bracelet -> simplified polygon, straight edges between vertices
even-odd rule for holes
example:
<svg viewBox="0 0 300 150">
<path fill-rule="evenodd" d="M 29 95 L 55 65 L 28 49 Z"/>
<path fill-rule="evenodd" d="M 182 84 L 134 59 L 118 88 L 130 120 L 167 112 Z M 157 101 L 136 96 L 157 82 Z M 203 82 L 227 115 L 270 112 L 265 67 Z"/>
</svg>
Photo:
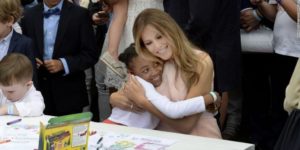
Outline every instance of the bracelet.
<svg viewBox="0 0 300 150">
<path fill-rule="evenodd" d="M 9 115 L 13 115 L 14 113 L 14 105 L 13 104 L 9 104 L 8 106 L 7 104 L 7 114 Z"/>
<path fill-rule="evenodd" d="M 255 20 L 261 21 L 263 19 L 257 14 L 256 10 L 253 10 L 252 12 L 253 16 L 257 19 Z"/>
<path fill-rule="evenodd" d="M 209 93 L 213 98 L 214 104 L 217 100 L 217 96 L 215 92 L 211 92 Z"/>
</svg>

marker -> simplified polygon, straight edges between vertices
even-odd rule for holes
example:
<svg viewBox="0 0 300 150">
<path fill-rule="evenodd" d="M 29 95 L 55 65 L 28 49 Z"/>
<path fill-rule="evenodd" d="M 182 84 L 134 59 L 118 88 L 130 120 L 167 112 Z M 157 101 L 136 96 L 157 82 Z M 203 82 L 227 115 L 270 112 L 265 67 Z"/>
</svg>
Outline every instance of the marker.
<svg viewBox="0 0 300 150">
<path fill-rule="evenodd" d="M 100 142 L 103 140 L 103 137 L 100 137 L 100 138 L 97 142 L 98 147 L 95 149 L 98 150 L 104 145 Z M 100 143 L 101 143 L 101 144 L 100 145 Z"/>
<path fill-rule="evenodd" d="M 12 140 L 8 139 L 6 140 L 1 140 L 0 143 L 1 144 L 7 143 L 11 141 Z"/>
<path fill-rule="evenodd" d="M 12 121 L 8 122 L 7 121 L 7 125 L 11 125 L 19 122 L 23 119 L 19 119 L 15 120 Z"/>
<path fill-rule="evenodd" d="M 103 139 L 103 137 L 101 137 L 97 142 L 98 145 Z"/>
</svg>

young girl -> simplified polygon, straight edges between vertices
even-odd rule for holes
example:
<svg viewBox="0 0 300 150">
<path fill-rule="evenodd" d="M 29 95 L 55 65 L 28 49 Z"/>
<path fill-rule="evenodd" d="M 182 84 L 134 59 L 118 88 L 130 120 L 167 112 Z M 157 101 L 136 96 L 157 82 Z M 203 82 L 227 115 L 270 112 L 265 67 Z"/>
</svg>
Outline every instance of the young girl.
<svg viewBox="0 0 300 150">
<path fill-rule="evenodd" d="M 158 87 L 158 91 L 162 94 L 168 96 L 172 101 L 176 101 L 207 94 L 211 91 L 213 82 L 213 65 L 211 59 L 208 54 L 194 47 L 188 40 L 181 29 L 171 17 L 163 11 L 155 9 L 146 9 L 138 15 L 135 21 L 133 29 L 133 33 L 135 40 L 138 53 L 158 57 L 164 61 L 164 67 L 162 81 L 161 85 Z M 190 122 L 186 122 L 186 126 L 178 126 L 168 123 L 163 117 L 159 116 L 163 123 L 157 129 L 169 131 L 179 131 L 196 135 L 217 138 L 222 138 L 216 120 L 211 112 L 205 112 L 200 114 L 189 116 Z M 125 87 L 125 93 L 128 98 L 133 100 L 149 111 L 155 113 L 152 106 L 144 99 L 138 99 L 141 89 L 134 78 L 130 78 Z"/>
</svg>

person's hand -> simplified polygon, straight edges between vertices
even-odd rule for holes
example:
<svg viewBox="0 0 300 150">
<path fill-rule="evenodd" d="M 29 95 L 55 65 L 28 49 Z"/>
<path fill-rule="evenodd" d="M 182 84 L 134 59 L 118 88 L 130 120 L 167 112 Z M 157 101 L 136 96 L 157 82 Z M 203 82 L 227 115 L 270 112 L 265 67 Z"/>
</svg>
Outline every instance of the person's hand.
<svg viewBox="0 0 300 150">
<path fill-rule="evenodd" d="M 217 100 L 213 103 L 210 104 L 206 106 L 206 110 L 212 113 L 214 113 L 218 111 L 221 105 L 221 98 L 218 92 L 214 92 L 217 98 Z"/>
<path fill-rule="evenodd" d="M 117 107 L 124 110 L 133 112 L 137 113 L 139 112 L 143 112 L 144 110 L 136 105 L 134 102 L 130 100 L 124 95 L 123 91 L 117 91 L 119 92 L 112 93 L 110 100 L 110 103 L 114 106 L 112 107 Z"/>
<path fill-rule="evenodd" d="M 126 84 L 125 85 L 123 90 L 125 95 L 126 95 L 126 97 L 135 102 L 138 106 L 142 107 L 145 100 L 147 100 L 145 96 L 145 92 L 144 89 L 136 79 L 133 75 L 128 75 L 128 80 Z"/>
<path fill-rule="evenodd" d="M 254 30 L 258 28 L 260 24 L 261 23 L 257 20 L 253 14 L 253 11 L 256 11 L 252 9 L 247 9 L 243 11 L 240 14 L 240 21 L 243 28 L 246 32 L 249 32 Z"/>
<path fill-rule="evenodd" d="M 218 110 L 220 108 L 222 101 L 221 102 L 222 99 L 218 92 L 213 92 L 216 94 L 217 98 L 217 99 L 214 103 L 216 109 Z"/>
<path fill-rule="evenodd" d="M 104 2 L 102 2 L 102 10 L 108 13 L 111 12 L 112 12 L 112 6 L 108 5 Z"/>
<path fill-rule="evenodd" d="M 0 107 L 0 116 L 8 114 L 7 113 L 7 105 L 4 105 Z"/>
<path fill-rule="evenodd" d="M 107 13 L 104 11 L 100 11 L 98 12 L 93 14 L 92 16 L 92 20 L 94 23 L 94 24 L 98 25 L 102 25 L 108 23 L 109 19 L 109 17 L 108 13 Z"/>
<path fill-rule="evenodd" d="M 214 104 L 210 104 L 206 106 L 206 110 L 209 112 L 214 113 L 218 110 Z"/>
<path fill-rule="evenodd" d="M 50 60 L 46 60 L 44 61 L 44 65 L 49 72 L 52 73 L 56 73 L 64 69 L 63 66 L 62 62 L 60 60 L 52 59 Z"/>
<path fill-rule="evenodd" d="M 41 65 L 42 67 L 43 63 L 39 58 L 35 58 L 37 67 L 38 70 L 40 67 Z"/>
</svg>

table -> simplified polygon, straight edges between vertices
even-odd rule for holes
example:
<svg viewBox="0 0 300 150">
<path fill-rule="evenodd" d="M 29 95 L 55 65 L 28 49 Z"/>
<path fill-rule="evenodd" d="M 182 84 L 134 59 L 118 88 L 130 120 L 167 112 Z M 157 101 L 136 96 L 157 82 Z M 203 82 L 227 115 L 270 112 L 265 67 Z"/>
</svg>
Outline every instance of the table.
<svg viewBox="0 0 300 150">
<path fill-rule="evenodd" d="M 202 137 L 175 133 L 153 130 L 137 128 L 122 126 L 106 124 L 97 122 L 90 122 L 90 131 L 95 131 L 103 134 L 111 132 L 132 135 L 130 134 L 146 136 L 157 138 L 168 139 L 173 140 L 176 142 L 165 149 L 170 150 L 184 150 L 182 149 L 191 150 L 197 150 L 201 149 L 210 150 L 254 150 L 254 145 L 252 144 L 223 140 Z M 24 117 L 21 122 L 17 123 L 20 126 L 24 125 L 39 126 L 39 123 L 42 122 L 46 124 L 50 117 L 51 116 L 43 116 L 39 117 Z M 5 131 L 7 135 L 7 127 L 6 123 L 13 120 L 17 119 L 22 117 L 14 116 L 0 116 L 0 138 L 4 136 Z M 30 149 L 31 150 L 38 148 L 38 140 L 36 142 L 29 144 L 31 142 L 19 141 L 24 142 L 22 145 L 22 150 Z M 16 150 L 21 149 L 20 145 L 13 144 L 9 143 L 0 144 L 0 149 L 4 149 L 8 150 L 9 149 Z M 34 139 L 38 139 L 38 134 L 37 132 L 36 137 L 34 135 L 28 138 Z M 22 134 L 17 135 L 22 137 Z"/>
</svg>

